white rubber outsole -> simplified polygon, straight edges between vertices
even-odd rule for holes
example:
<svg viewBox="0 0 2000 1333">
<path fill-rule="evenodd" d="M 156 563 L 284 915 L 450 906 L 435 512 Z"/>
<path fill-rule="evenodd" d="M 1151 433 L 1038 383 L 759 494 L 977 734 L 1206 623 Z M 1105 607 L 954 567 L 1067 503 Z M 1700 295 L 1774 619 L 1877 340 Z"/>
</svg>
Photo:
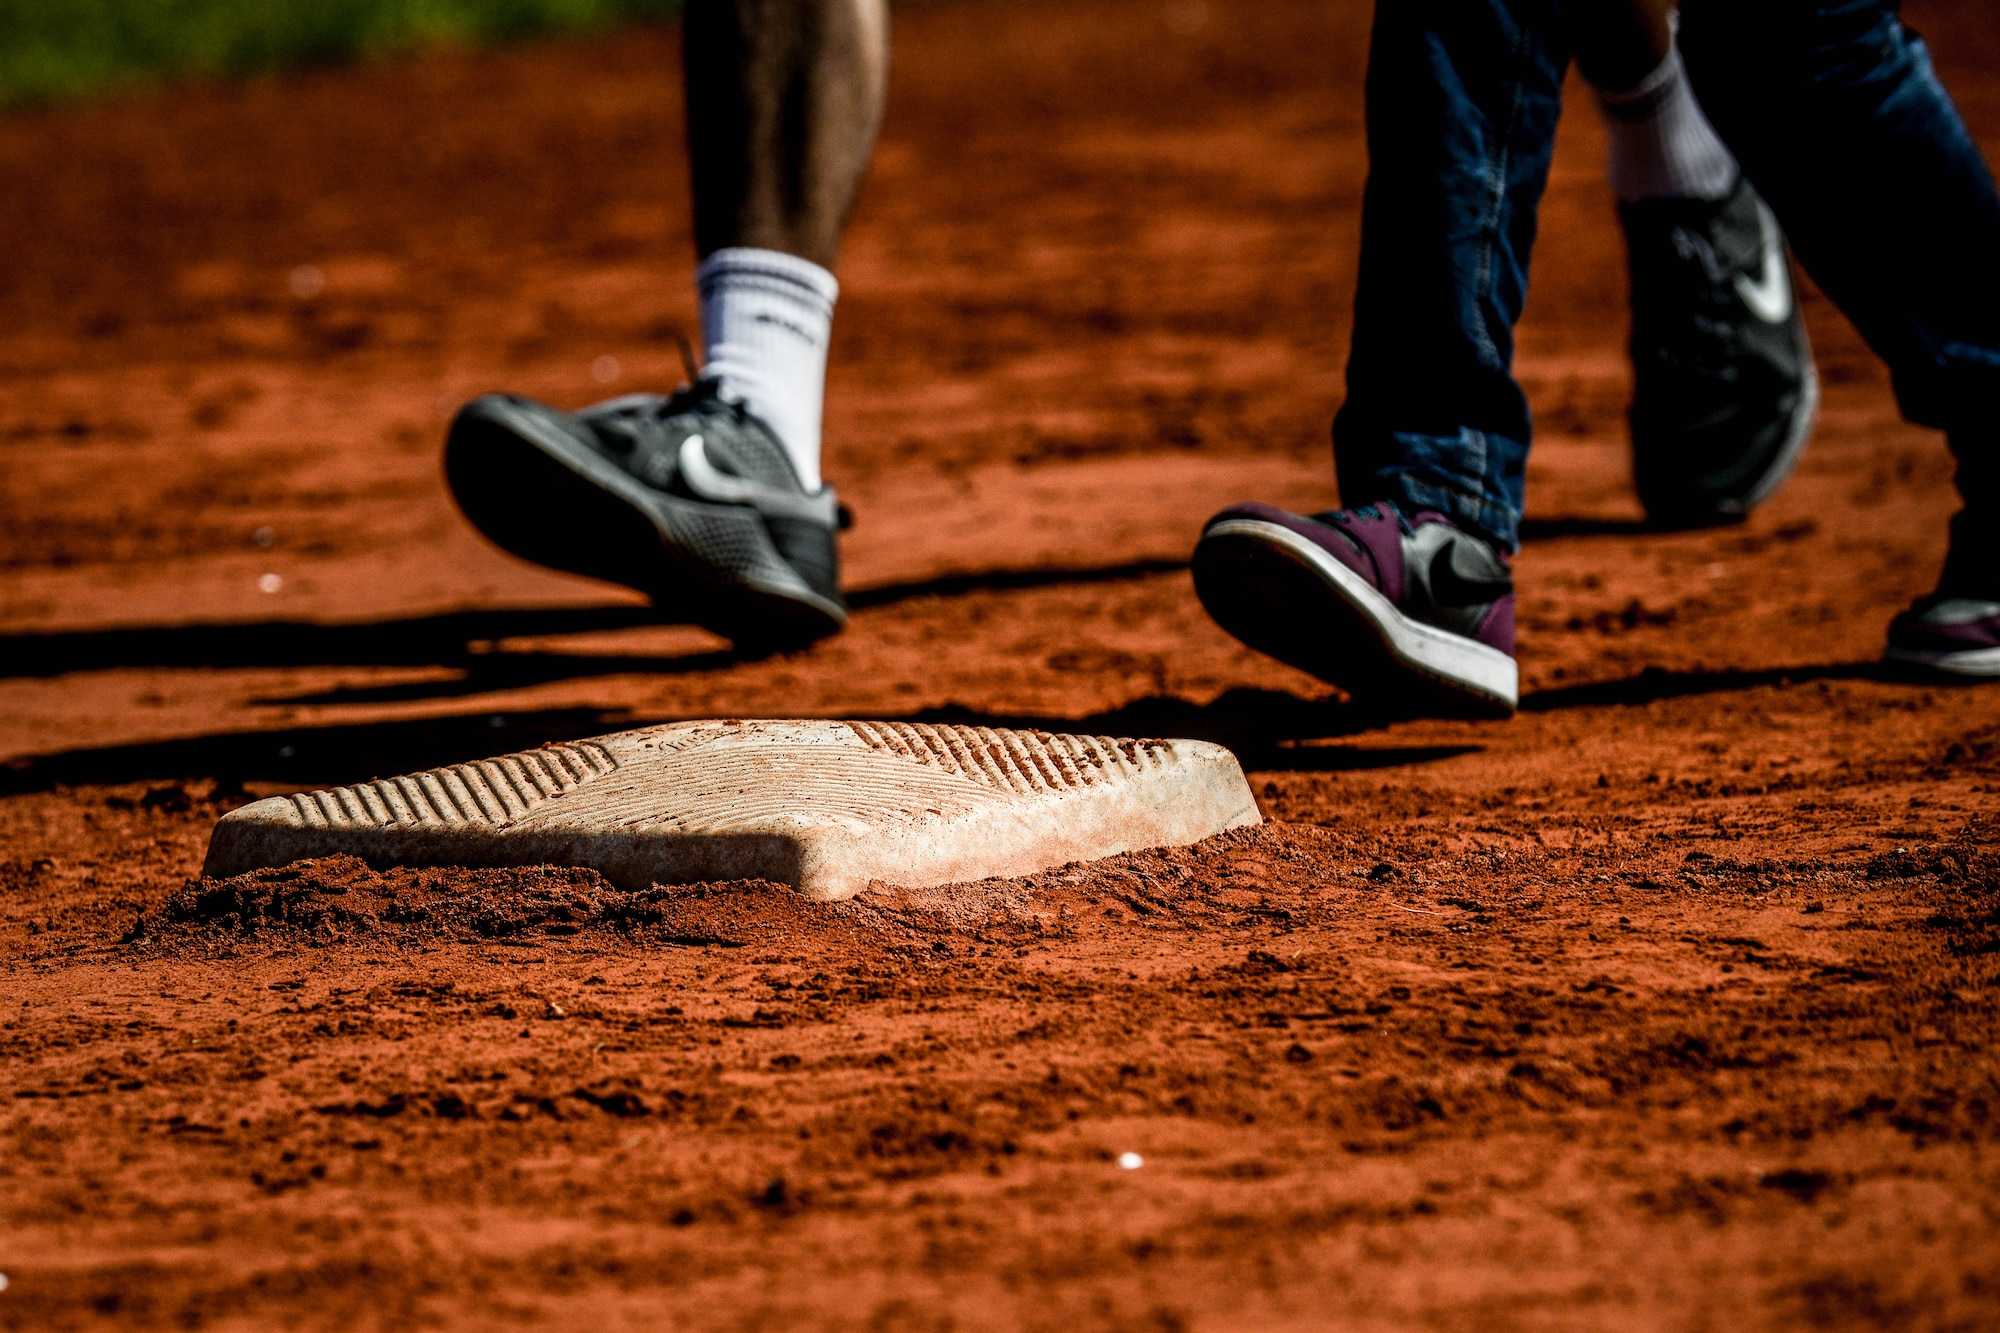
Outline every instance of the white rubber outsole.
<svg viewBox="0 0 2000 1333">
<path fill-rule="evenodd" d="M 1884 652 L 1884 661 L 1920 667 L 1927 670 L 1969 680 L 2000 679 L 2000 648 L 1976 649 L 1953 652 L 1929 652 L 1891 647 Z"/>
<path fill-rule="evenodd" d="M 1458 690 L 1474 694 L 1512 710 L 1518 705 L 1518 665 L 1510 655 L 1471 639 L 1418 622 L 1402 614 L 1386 596 L 1310 540 L 1280 524 L 1249 518 L 1225 520 L 1208 528 L 1203 537 L 1247 537 L 1279 548 L 1309 568 L 1370 623 L 1382 643 L 1402 666 Z"/>
</svg>

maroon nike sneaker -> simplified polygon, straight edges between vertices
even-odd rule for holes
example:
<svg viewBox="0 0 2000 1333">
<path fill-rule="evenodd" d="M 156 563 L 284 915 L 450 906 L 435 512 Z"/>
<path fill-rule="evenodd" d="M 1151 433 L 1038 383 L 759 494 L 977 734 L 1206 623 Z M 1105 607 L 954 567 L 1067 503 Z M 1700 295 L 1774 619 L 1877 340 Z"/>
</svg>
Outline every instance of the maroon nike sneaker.
<svg viewBox="0 0 2000 1333">
<path fill-rule="evenodd" d="M 2000 678 L 2000 602 L 1968 597 L 1935 594 L 1921 599 L 1891 623 L 1885 661 L 1919 668 L 1942 677 L 1969 681 Z"/>
<path fill-rule="evenodd" d="M 1402 714 L 1446 716 L 1509 716 L 1518 702 L 1513 581 L 1504 555 L 1434 511 L 1404 515 L 1388 502 L 1304 516 L 1256 503 L 1230 507 L 1208 521 L 1191 560 L 1197 593 L 1217 624 L 1246 644 L 1340 687 L 1359 700 Z"/>
</svg>

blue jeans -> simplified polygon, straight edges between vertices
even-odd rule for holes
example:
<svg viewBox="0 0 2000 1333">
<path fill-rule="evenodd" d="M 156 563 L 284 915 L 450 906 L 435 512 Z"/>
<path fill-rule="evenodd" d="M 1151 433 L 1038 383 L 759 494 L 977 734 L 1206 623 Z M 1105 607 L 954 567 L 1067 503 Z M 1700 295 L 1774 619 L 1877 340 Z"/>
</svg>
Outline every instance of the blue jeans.
<svg viewBox="0 0 2000 1333">
<path fill-rule="evenodd" d="M 1531 426 L 1526 401 L 1509 370 L 1570 52 L 1562 0 L 1385 0 L 1377 6 L 1366 92 L 1370 157 L 1348 398 L 1335 423 L 1335 455 L 1344 504 L 1389 498 L 1405 508 L 1434 508 L 1512 550 L 1517 544 Z M 2000 548 L 2000 309 L 2000 199 L 1986 164 L 1931 66 L 1926 46 L 1900 23 L 1893 0 L 1682 0 L 1681 48 L 1702 107 L 1787 231 L 1800 262 L 1890 366 L 1900 407 L 1909 420 L 1948 431 L 1969 511 L 1954 523 L 1954 562 Z"/>
</svg>

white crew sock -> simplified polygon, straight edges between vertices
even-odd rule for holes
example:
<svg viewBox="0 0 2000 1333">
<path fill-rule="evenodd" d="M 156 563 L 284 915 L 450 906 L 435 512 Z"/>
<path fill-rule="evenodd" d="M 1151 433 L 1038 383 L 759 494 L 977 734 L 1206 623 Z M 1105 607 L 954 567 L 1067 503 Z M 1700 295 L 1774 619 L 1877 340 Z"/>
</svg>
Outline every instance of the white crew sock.
<svg viewBox="0 0 2000 1333">
<path fill-rule="evenodd" d="M 1653 71 L 1628 91 L 1595 90 L 1606 120 L 1610 140 L 1609 173 L 1614 195 L 1623 202 L 1665 197 L 1719 200 L 1729 193 L 1739 179 L 1739 165 L 1709 123 L 1694 96 L 1677 48 Z"/>
<path fill-rule="evenodd" d="M 782 252 L 752 248 L 724 248 L 711 253 L 696 270 L 705 347 L 704 378 L 719 380 L 723 399 L 740 403 L 771 427 L 790 456 L 806 490 L 819 490 L 822 411 L 827 350 L 838 285 L 834 275 L 814 263 Z"/>
</svg>

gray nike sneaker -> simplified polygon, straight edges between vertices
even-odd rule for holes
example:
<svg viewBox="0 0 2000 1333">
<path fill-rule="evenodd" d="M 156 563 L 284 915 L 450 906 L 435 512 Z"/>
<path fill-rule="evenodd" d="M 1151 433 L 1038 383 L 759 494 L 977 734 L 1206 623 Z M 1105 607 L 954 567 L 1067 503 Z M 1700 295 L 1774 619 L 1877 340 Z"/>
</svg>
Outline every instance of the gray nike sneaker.
<svg viewBox="0 0 2000 1333">
<path fill-rule="evenodd" d="M 1652 199 L 1620 205 L 1627 240 L 1633 316 L 1631 347 L 1635 384 L 1630 420 L 1636 486 L 1649 519 L 1660 527 L 1697 527 L 1739 520 L 1771 494 L 1793 470 L 1810 434 L 1818 402 L 1818 383 L 1780 229 L 1773 215 L 1748 182 L 1742 179 L 1724 200 Z"/>
<path fill-rule="evenodd" d="M 722 400 L 714 381 L 702 381 L 671 396 L 631 394 L 568 413 L 525 398 L 497 393 L 474 399 L 458 413 L 449 431 L 444 461 L 449 488 L 464 513 L 485 536 L 512 554 L 540 564 L 637 588 L 673 619 L 702 625 L 746 648 L 780 649 L 802 645 L 841 629 L 848 614 L 839 590 L 835 535 L 843 513 L 830 486 L 808 493 L 771 429 L 740 405 Z"/>
</svg>

